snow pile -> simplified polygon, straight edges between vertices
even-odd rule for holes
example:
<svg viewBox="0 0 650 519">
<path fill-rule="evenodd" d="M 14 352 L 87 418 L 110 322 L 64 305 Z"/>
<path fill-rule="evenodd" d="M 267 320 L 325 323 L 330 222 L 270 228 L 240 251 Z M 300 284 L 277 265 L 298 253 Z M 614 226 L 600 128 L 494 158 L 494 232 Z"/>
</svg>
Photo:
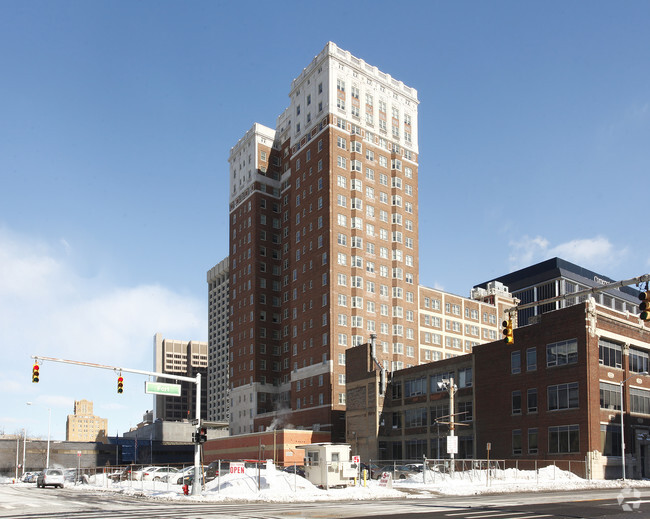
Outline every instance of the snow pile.
<svg viewBox="0 0 650 519">
<path fill-rule="evenodd" d="M 421 473 L 402 480 L 395 480 L 393 484 L 395 489 L 419 494 L 470 495 L 526 491 L 530 492 L 598 488 L 620 488 L 624 486 L 650 486 L 650 482 L 632 481 L 628 480 L 624 483 L 620 480 L 586 480 L 569 471 L 563 470 L 553 466 L 549 466 L 536 470 L 522 470 L 513 468 L 502 470 L 491 470 L 488 478 L 488 473 L 486 469 L 458 471 L 453 475 L 435 470 L 426 470 L 426 483 L 422 481 L 425 476 Z"/>
<path fill-rule="evenodd" d="M 87 484 L 66 484 L 66 487 L 82 491 L 103 491 L 145 496 L 155 499 L 218 502 L 240 501 L 263 502 L 332 501 L 427 497 L 433 495 L 470 495 L 512 492 L 522 492 L 650 486 L 649 481 L 617 480 L 585 480 L 570 472 L 551 466 L 542 469 L 526 471 L 517 469 L 491 470 L 489 480 L 487 470 L 457 471 L 454 475 L 436 470 L 427 470 L 424 479 L 423 472 L 406 479 L 392 481 L 392 489 L 375 480 L 357 482 L 357 486 L 327 490 L 319 488 L 300 476 L 278 470 L 270 462 L 265 469 L 246 468 L 242 474 L 227 474 L 208 483 L 199 496 L 184 496 L 181 485 L 150 481 L 114 481 L 102 474 L 88 477 Z M 0 484 L 12 484 L 12 478 L 0 478 Z M 16 485 L 29 486 L 34 484 L 17 482 Z"/>
<path fill-rule="evenodd" d="M 77 485 L 77 489 L 93 491 L 101 490 L 118 492 L 129 495 L 145 495 L 159 499 L 215 501 L 295 502 L 307 499 L 313 501 L 358 500 L 389 498 L 400 498 L 404 496 L 403 492 L 380 486 L 377 482 L 368 482 L 368 486 L 351 486 L 346 488 L 325 490 L 317 487 L 301 476 L 277 470 L 271 462 L 265 469 L 246 468 L 243 474 L 226 474 L 207 483 L 200 496 L 191 495 L 185 496 L 180 485 L 149 481 L 131 481 L 113 482 L 101 474 L 89 477 L 89 485 Z"/>
</svg>

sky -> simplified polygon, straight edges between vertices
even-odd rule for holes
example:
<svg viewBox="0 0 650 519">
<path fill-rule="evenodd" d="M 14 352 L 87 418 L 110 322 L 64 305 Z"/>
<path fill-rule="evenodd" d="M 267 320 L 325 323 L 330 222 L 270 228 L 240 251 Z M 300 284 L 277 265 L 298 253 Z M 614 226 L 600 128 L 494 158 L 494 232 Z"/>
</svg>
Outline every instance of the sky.
<svg viewBox="0 0 650 519">
<path fill-rule="evenodd" d="M 420 284 L 465 296 L 477 284 L 556 255 L 613 279 L 626 279 L 650 272 L 650 246 L 643 238 L 642 218 L 647 210 L 645 174 L 650 174 L 650 3 L 646 1 L 441 1 L 275 2 L 6 0 L 0 3 L 0 350 L 0 387 L 5 398 L 0 408 L 0 433 L 47 437 L 49 409 L 52 439 L 65 439 L 65 422 L 77 399 L 93 400 L 95 414 L 108 419 L 109 435 L 120 434 L 137 424 L 153 405 L 141 375 L 125 374 L 125 393 L 118 396 L 114 371 L 45 362 L 38 385 L 31 382 L 32 354 L 142 370 L 153 370 L 153 334 L 180 340 L 207 340 L 207 271 L 228 255 L 228 157 L 230 149 L 255 122 L 271 127 L 289 103 L 290 83 L 330 41 L 419 91 L 419 163 Z"/>
</svg>

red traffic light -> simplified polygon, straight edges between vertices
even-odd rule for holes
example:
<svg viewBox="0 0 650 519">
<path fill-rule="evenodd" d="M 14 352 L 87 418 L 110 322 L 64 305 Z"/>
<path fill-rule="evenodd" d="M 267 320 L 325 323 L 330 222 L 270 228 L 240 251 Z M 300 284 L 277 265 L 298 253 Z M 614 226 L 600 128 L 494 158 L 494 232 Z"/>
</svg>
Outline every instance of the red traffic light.
<svg viewBox="0 0 650 519">
<path fill-rule="evenodd" d="M 207 440 L 207 429 L 204 427 L 199 427 L 196 432 L 196 433 L 193 434 L 193 439 L 196 443 L 200 443 L 201 444 L 206 442 Z"/>
<path fill-rule="evenodd" d="M 121 376 L 119 376 L 117 380 L 118 384 L 117 385 L 117 390 L 118 394 L 122 394 L 123 392 L 123 377 Z"/>
<path fill-rule="evenodd" d="M 39 366 L 38 364 L 34 364 L 32 374 L 32 382 L 34 383 L 38 383 L 39 381 L 39 374 L 40 376 L 39 370 Z"/>
</svg>

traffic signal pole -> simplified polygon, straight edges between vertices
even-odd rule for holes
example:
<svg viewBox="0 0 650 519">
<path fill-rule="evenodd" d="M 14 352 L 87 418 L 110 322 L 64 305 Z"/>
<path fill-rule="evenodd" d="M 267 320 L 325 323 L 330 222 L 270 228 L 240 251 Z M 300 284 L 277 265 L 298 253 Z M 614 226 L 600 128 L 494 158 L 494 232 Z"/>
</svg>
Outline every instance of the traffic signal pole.
<svg viewBox="0 0 650 519">
<path fill-rule="evenodd" d="M 111 370 L 117 373 L 132 373 L 173 380 L 190 382 L 196 384 L 196 403 L 195 414 L 199 429 L 201 424 L 201 376 L 198 372 L 195 378 L 167 373 L 154 372 L 114 366 L 70 360 L 35 355 L 31 355 L 35 362 L 44 361 L 56 362 L 94 368 Z M 201 490 L 200 471 L 200 450 L 201 444 L 195 441 L 194 462 L 194 474 L 192 490 L 192 495 L 200 495 Z"/>
<path fill-rule="evenodd" d="M 200 450 L 202 444 L 197 440 L 194 445 L 194 476 L 192 480 L 192 495 L 200 495 L 202 483 L 201 479 L 202 473 L 200 465 Z M 197 435 L 201 425 L 201 421 L 200 417 L 201 413 L 201 382 L 200 373 L 197 373 L 196 384 L 196 416 L 198 420 L 197 431 Z"/>
<path fill-rule="evenodd" d="M 506 313 L 511 314 L 516 312 L 516 311 L 559 301 L 570 298 L 586 296 L 608 290 L 615 289 L 625 286 L 634 285 L 638 285 L 644 282 L 650 282 L 650 274 L 646 274 L 641 276 L 586 289 L 570 293 L 566 293 L 561 295 L 542 300 L 517 305 L 506 310 Z"/>
</svg>

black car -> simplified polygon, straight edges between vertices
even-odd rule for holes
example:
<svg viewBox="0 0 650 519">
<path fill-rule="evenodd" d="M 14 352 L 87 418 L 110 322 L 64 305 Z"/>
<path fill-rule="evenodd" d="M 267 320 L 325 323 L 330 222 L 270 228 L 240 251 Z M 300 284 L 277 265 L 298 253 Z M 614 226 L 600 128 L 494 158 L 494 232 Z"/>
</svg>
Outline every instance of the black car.
<svg viewBox="0 0 650 519">
<path fill-rule="evenodd" d="M 298 476 L 305 477 L 305 472 L 303 466 L 291 465 L 284 468 L 283 471 L 289 473 L 294 474 L 294 473 L 298 475 Z"/>
<path fill-rule="evenodd" d="M 204 470 L 205 476 L 205 480 L 209 482 L 216 479 L 217 475 L 223 476 L 230 473 L 230 461 L 214 461 L 207 465 Z"/>
</svg>

